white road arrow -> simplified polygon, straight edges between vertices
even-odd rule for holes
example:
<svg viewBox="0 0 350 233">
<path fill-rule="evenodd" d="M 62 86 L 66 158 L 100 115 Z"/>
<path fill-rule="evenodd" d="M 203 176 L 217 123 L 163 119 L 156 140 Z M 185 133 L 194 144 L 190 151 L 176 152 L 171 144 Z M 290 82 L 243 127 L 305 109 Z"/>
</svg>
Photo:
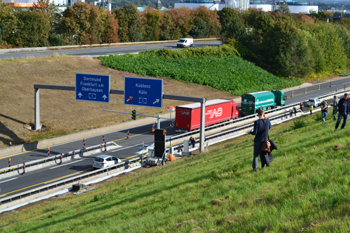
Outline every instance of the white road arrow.
<svg viewBox="0 0 350 233">
<path fill-rule="evenodd" d="M 80 99 L 83 95 L 83 93 L 82 95 L 80 91 L 78 94 L 78 95 Z"/>
<path fill-rule="evenodd" d="M 159 103 L 159 100 L 161 99 L 155 99 L 157 100 L 152 103 L 154 104 Z"/>
<path fill-rule="evenodd" d="M 107 99 L 105 98 L 109 98 L 105 95 L 104 95 L 101 97 L 105 100 Z"/>
</svg>

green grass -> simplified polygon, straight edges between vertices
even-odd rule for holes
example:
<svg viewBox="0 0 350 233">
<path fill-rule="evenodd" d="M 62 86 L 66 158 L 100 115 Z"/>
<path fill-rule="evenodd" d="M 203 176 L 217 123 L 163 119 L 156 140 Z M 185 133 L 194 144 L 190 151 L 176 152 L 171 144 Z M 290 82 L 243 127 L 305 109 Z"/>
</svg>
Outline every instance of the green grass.
<svg viewBox="0 0 350 233">
<path fill-rule="evenodd" d="M 114 69 L 132 72 L 138 74 L 145 76 L 160 77 L 166 77 L 177 80 L 209 86 L 223 91 L 227 91 L 235 95 L 241 95 L 252 92 L 277 89 L 277 90 L 298 85 L 302 83 L 300 79 L 290 80 L 277 77 L 255 65 L 236 56 L 236 51 L 230 47 L 225 45 L 218 47 L 190 48 L 186 49 L 170 50 L 165 49 L 159 50 L 146 51 L 136 55 L 130 54 L 121 56 L 117 55 L 111 55 L 107 57 L 101 57 L 101 64 Z"/>
<path fill-rule="evenodd" d="M 259 167 L 257 173 L 251 172 L 253 137 L 248 135 L 211 148 L 209 152 L 168 163 L 166 166 L 132 174 L 108 183 L 86 194 L 60 199 L 1 217 L 0 224 L 1 232 L 154 232 L 350 232 L 350 165 L 348 127 L 335 133 L 333 131 L 335 122 L 328 116 L 326 125 L 316 121 L 316 114 L 310 117 L 303 117 L 304 124 L 296 129 L 293 122 L 272 127 L 270 136 L 280 148 L 273 154 L 275 158 L 270 167 L 263 169 Z M 335 145 L 338 149 L 334 150 Z"/>
</svg>

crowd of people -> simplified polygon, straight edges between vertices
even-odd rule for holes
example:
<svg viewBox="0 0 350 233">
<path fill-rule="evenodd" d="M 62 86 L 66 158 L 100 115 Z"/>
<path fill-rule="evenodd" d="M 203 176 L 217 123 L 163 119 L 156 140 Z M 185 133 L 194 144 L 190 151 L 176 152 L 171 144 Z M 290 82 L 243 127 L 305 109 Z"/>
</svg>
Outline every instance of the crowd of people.
<svg viewBox="0 0 350 233">
<path fill-rule="evenodd" d="M 271 124 L 270 120 L 266 117 L 263 109 L 259 109 L 257 112 L 258 114 L 258 120 L 255 121 L 253 129 L 248 132 L 252 135 L 255 135 L 254 141 L 253 160 L 252 167 L 253 165 L 253 172 L 257 172 L 258 160 L 259 154 L 261 159 L 262 167 L 269 166 L 269 157 L 265 155 L 271 152 L 266 152 L 266 142 L 270 146 L 269 144 L 270 142 L 268 134 L 271 128 Z M 343 98 L 339 99 L 335 95 L 333 101 L 333 119 L 337 120 L 336 123 L 334 132 L 336 132 L 342 120 L 343 121 L 341 129 L 345 128 L 348 119 L 348 115 L 350 112 L 350 100 L 349 96 L 346 92 Z M 322 115 L 322 123 L 326 123 L 325 118 L 327 117 L 328 109 L 328 105 L 327 101 L 323 101 L 320 106 Z M 300 108 L 302 112 L 304 107 L 303 103 L 300 103 Z M 312 114 L 313 108 L 313 104 L 310 107 L 310 114 Z M 290 115 L 292 115 L 294 111 L 290 110 Z M 293 110 L 296 112 L 296 109 Z"/>
</svg>

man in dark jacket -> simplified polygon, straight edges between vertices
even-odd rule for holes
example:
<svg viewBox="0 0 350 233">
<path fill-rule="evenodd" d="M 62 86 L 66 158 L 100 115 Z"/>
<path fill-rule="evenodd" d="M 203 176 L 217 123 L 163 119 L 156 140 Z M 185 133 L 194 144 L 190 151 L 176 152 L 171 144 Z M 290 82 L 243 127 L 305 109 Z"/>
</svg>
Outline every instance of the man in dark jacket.
<svg viewBox="0 0 350 233">
<path fill-rule="evenodd" d="M 259 119 L 254 122 L 254 127 L 250 134 L 255 135 L 254 142 L 254 148 L 253 167 L 253 171 L 257 171 L 258 159 L 258 157 L 261 151 L 262 143 L 266 140 L 268 140 L 268 136 L 269 130 L 271 127 L 271 123 L 269 119 L 267 117 L 266 122 L 266 135 L 265 132 L 265 115 L 263 110 L 258 110 L 258 117 Z M 265 135 L 265 139 L 264 138 Z"/>
<path fill-rule="evenodd" d="M 349 110 L 349 97 L 347 93 L 345 93 L 344 96 L 344 98 L 340 99 L 338 103 L 338 111 L 339 111 L 337 123 L 336 123 L 334 132 L 336 132 L 339 125 L 342 119 L 343 118 L 344 118 L 343 123 L 341 127 L 342 130 L 345 126 L 347 122 Z"/>
</svg>

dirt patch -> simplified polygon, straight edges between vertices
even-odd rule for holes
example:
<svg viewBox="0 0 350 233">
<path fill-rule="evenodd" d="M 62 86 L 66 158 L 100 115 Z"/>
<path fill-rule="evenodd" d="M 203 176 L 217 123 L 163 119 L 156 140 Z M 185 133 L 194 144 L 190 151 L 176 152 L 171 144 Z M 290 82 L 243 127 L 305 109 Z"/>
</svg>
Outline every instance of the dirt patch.
<svg viewBox="0 0 350 233">
<path fill-rule="evenodd" d="M 338 144 L 334 146 L 333 150 L 336 151 L 342 148 L 344 148 L 344 145 Z"/>
<path fill-rule="evenodd" d="M 111 89 L 124 89 L 124 76 L 138 77 L 142 76 L 127 72 L 114 70 L 101 65 L 99 60 L 85 57 L 77 57 L 61 55 L 51 57 L 31 58 L 1 60 L 0 65 L 0 81 L 1 85 L 0 94 L 0 148 L 8 147 L 10 141 L 14 145 L 77 132 L 100 127 L 116 124 L 131 120 L 131 115 L 106 112 L 101 109 L 109 109 L 131 113 L 134 107 L 130 106 L 124 106 L 123 95 L 111 95 L 110 103 L 95 103 L 75 100 L 75 92 L 70 91 L 40 90 L 40 111 L 41 123 L 47 126 L 46 132 L 31 132 L 26 126 L 34 124 L 34 84 L 49 84 L 75 86 L 75 73 L 86 73 L 110 75 Z M 218 98 L 227 99 L 235 98 L 230 93 L 218 91 L 214 89 L 194 84 L 184 83 L 163 78 L 164 82 L 164 93 L 178 95 L 205 97 L 209 100 Z M 153 115 L 168 113 L 167 107 L 186 104 L 188 102 L 169 100 L 164 100 L 162 109 L 137 107 L 137 112 L 142 114 Z"/>
</svg>

